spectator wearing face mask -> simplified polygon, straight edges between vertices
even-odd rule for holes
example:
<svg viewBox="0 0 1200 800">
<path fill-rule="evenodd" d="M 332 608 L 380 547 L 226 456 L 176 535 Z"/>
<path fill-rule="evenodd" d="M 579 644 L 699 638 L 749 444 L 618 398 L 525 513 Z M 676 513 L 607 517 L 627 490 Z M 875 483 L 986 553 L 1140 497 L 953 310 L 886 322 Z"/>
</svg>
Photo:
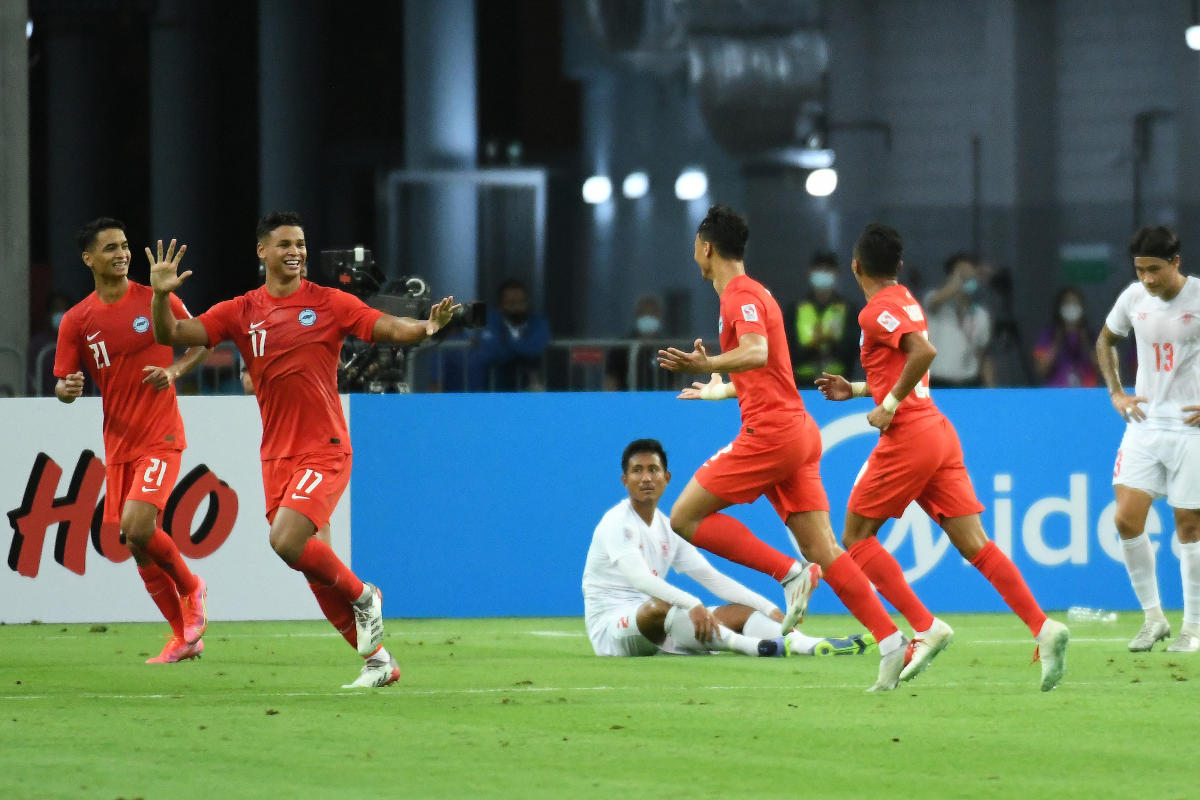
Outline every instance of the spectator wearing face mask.
<svg viewBox="0 0 1200 800">
<path fill-rule="evenodd" d="M 991 366 L 985 352 L 992 335 L 992 318 L 978 296 L 985 274 L 976 257 L 964 252 L 957 252 L 948 257 L 944 264 L 946 280 L 939 288 L 930 291 L 925 297 L 924 306 L 928 321 L 929 338 L 937 350 L 937 356 L 930 369 L 931 385 L 945 387 L 976 387 L 993 385 Z"/>
<path fill-rule="evenodd" d="M 1034 347 L 1033 358 L 1039 379 L 1043 385 L 1053 387 L 1094 387 L 1100 384 L 1094 344 L 1096 335 L 1087 322 L 1083 296 L 1076 287 L 1066 287 L 1059 292 L 1054 302 L 1051 323 L 1043 329 Z"/>
<path fill-rule="evenodd" d="M 823 372 L 848 377 L 858 358 L 858 342 L 857 307 L 836 291 L 838 264 L 837 256 L 829 250 L 820 250 L 813 254 L 807 274 L 808 292 L 801 300 L 789 306 L 783 313 L 795 380 L 799 389 L 812 389 L 816 378 Z"/>
<path fill-rule="evenodd" d="M 637 299 L 634 310 L 633 328 L 628 334 L 628 338 L 639 341 L 639 347 L 615 347 L 609 350 L 605 359 L 604 389 L 622 391 L 631 389 L 644 390 L 656 388 L 656 381 L 661 377 L 657 362 L 657 351 L 664 335 L 661 304 L 657 296 L 647 295 Z M 629 358 L 636 348 L 637 357 L 636 382 L 632 387 L 629 383 Z"/>
<path fill-rule="evenodd" d="M 478 365 L 484 373 L 476 378 L 483 383 L 484 388 L 500 391 L 540 391 L 545 389 L 543 358 L 551 337 L 548 319 L 542 314 L 532 311 L 528 289 L 520 280 L 507 279 L 498 290 L 498 308 L 488 310 L 486 325 L 480 336 Z"/>
<path fill-rule="evenodd" d="M 38 355 L 48 348 L 53 348 L 57 343 L 59 325 L 66 311 L 74 304 L 71 298 L 59 292 L 52 292 L 41 315 L 35 318 L 36 325 L 30 336 L 26 366 L 28 371 L 30 391 L 35 396 L 51 396 L 58 379 L 53 376 L 54 356 L 49 350 L 42 359 L 42 370 L 38 370 Z"/>
</svg>

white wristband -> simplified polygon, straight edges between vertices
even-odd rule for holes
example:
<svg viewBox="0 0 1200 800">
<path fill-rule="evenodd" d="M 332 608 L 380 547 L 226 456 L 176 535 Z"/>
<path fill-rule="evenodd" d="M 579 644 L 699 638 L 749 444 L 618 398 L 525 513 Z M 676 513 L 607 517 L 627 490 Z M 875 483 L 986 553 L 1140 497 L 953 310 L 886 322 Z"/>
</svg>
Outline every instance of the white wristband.
<svg viewBox="0 0 1200 800">
<path fill-rule="evenodd" d="M 851 396 L 856 398 L 866 396 L 868 385 L 866 382 L 851 382 L 850 386 L 851 388 Z"/>
<path fill-rule="evenodd" d="M 893 393 L 889 392 L 882 401 L 882 407 L 890 413 L 894 413 L 901 402 Z"/>
<path fill-rule="evenodd" d="M 722 400 L 727 399 L 725 383 L 718 384 L 708 383 L 703 386 L 700 391 L 700 398 L 704 400 Z"/>
</svg>

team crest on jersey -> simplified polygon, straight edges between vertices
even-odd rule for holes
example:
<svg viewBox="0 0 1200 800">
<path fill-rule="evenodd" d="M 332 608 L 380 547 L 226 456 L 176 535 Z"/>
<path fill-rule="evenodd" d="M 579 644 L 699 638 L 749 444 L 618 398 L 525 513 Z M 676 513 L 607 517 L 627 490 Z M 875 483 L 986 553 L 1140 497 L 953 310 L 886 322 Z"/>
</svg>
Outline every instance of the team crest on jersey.
<svg viewBox="0 0 1200 800">
<path fill-rule="evenodd" d="M 756 306 L 752 304 L 743 304 L 741 308 L 743 319 L 748 322 L 757 322 L 759 319 Z"/>
<path fill-rule="evenodd" d="M 877 318 L 877 322 L 885 329 L 889 332 L 893 332 L 900 326 L 900 321 L 893 315 L 888 310 L 884 310 Z"/>
<path fill-rule="evenodd" d="M 139 316 L 133 320 L 132 327 L 139 334 L 147 332 L 151 326 L 149 319 L 145 315 Z"/>
<path fill-rule="evenodd" d="M 311 309 L 304 309 L 298 316 L 298 320 L 301 325 L 306 327 L 310 327 L 315 324 L 317 316 L 315 311 Z"/>
</svg>

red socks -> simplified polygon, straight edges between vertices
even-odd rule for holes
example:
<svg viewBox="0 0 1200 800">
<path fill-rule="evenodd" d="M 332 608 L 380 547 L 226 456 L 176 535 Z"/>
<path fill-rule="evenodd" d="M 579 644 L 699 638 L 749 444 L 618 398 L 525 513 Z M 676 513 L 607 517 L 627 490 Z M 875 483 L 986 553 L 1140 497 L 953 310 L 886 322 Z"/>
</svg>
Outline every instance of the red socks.
<svg viewBox="0 0 1200 800">
<path fill-rule="evenodd" d="M 1036 601 L 1016 566 L 993 542 L 989 541 L 971 561 L 972 565 L 989 581 L 1013 611 L 1027 626 L 1036 638 L 1047 618 Z"/>
<path fill-rule="evenodd" d="M 918 598 L 904 577 L 902 569 L 895 559 L 879 542 L 875 536 L 870 536 L 851 546 L 848 551 L 854 561 L 883 597 L 902 614 L 914 631 L 927 631 L 932 625 L 934 617 Z"/>
<path fill-rule="evenodd" d="M 364 588 L 362 581 L 342 562 L 328 545 L 315 537 L 310 537 L 299 559 L 291 567 L 304 574 L 308 581 L 331 589 L 346 603 L 352 603 L 362 596 Z"/>
<path fill-rule="evenodd" d="M 824 578 L 830 587 L 849 610 L 875 637 L 879 643 L 898 630 L 870 585 L 865 574 L 848 553 L 842 553 L 824 571 Z"/>
<path fill-rule="evenodd" d="M 725 514 L 715 513 L 705 518 L 698 527 L 691 541 L 696 546 L 727 559 L 766 574 L 781 582 L 796 559 L 780 552 L 761 541 L 741 522 Z"/>
<path fill-rule="evenodd" d="M 174 542 L 168 534 L 162 529 L 157 529 L 144 548 L 147 555 L 170 576 L 179 594 L 189 594 L 197 589 L 197 579 L 187 566 Z"/>
<path fill-rule="evenodd" d="M 357 648 L 357 635 L 354 615 L 350 605 L 335 588 L 310 582 L 309 586 L 325 616 L 352 647 Z"/>
<path fill-rule="evenodd" d="M 182 639 L 183 635 L 183 625 L 181 603 L 175 582 L 167 572 L 156 564 L 151 564 L 147 566 L 139 566 L 138 571 L 151 597 L 169 624 L 175 636 Z"/>
</svg>

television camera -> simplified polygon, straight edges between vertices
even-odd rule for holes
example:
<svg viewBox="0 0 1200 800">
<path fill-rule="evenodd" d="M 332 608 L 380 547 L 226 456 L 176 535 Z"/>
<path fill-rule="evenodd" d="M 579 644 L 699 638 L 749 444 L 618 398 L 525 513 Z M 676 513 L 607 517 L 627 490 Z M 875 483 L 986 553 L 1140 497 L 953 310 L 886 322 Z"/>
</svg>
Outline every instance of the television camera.
<svg viewBox="0 0 1200 800">
<path fill-rule="evenodd" d="M 432 306 L 432 291 L 427 281 L 419 276 L 410 276 L 389 280 L 375 262 L 371 250 L 360 245 L 351 249 L 321 251 L 321 262 L 324 273 L 333 285 L 358 297 L 371 307 L 394 316 L 426 319 Z M 393 393 L 407 393 L 410 389 L 408 368 L 411 346 L 366 342 L 348 336 L 339 359 L 338 392 Z M 433 338 L 436 343 L 449 332 L 459 328 L 478 329 L 486 325 L 486 305 L 481 302 L 465 302 L 455 311 L 450 322 L 441 328 Z"/>
</svg>

